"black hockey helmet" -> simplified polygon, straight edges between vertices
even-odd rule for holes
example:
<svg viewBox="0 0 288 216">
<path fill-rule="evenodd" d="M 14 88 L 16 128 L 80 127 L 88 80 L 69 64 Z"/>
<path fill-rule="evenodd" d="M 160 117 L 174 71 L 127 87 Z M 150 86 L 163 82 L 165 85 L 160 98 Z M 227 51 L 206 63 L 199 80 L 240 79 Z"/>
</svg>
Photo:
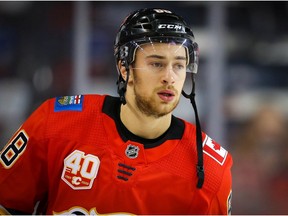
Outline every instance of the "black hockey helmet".
<svg viewBox="0 0 288 216">
<path fill-rule="evenodd" d="M 178 44 L 182 44 L 186 49 L 187 55 L 189 59 L 187 66 L 187 72 L 197 73 L 198 59 L 198 46 L 194 39 L 193 33 L 191 29 L 183 19 L 182 17 L 168 10 L 163 9 L 145 8 L 136 11 L 130 14 L 121 25 L 116 37 L 114 48 L 114 54 L 117 65 L 120 59 L 123 65 L 124 64 L 130 65 L 135 59 L 135 54 L 136 48 L 145 43 L 158 42 L 174 42 Z"/>
<path fill-rule="evenodd" d="M 186 94 L 183 90 L 182 93 L 184 97 L 189 98 L 194 109 L 196 124 L 196 137 L 198 161 L 196 167 L 198 179 L 197 187 L 201 189 L 204 181 L 203 154 L 201 128 L 195 101 L 195 81 L 194 76 L 197 72 L 198 68 L 199 54 L 198 44 L 195 42 L 194 35 L 191 29 L 187 24 L 182 17 L 166 9 L 147 8 L 143 9 L 137 10 L 128 15 L 121 25 L 115 39 L 114 48 L 114 54 L 116 62 L 116 65 L 119 75 L 117 82 L 120 99 L 123 104 L 126 104 L 125 94 L 129 77 L 129 66 L 134 62 L 136 50 L 143 44 L 148 43 L 174 43 L 182 45 L 185 48 L 188 61 L 187 64 L 186 71 L 190 73 L 192 81 L 192 90 L 190 94 Z M 127 72 L 127 78 L 124 80 L 119 70 L 118 66 L 119 60 L 125 68 Z"/>
</svg>

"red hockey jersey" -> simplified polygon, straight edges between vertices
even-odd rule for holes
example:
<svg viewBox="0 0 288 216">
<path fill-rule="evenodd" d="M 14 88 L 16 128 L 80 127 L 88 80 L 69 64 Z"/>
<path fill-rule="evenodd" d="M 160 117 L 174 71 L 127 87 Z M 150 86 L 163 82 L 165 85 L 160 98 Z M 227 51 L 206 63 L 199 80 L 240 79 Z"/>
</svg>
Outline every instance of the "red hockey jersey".
<svg viewBox="0 0 288 216">
<path fill-rule="evenodd" d="M 167 132 L 155 140 L 149 140 L 138 137 L 130 133 L 120 121 L 120 100 L 115 97 L 99 95 L 78 95 L 54 98 L 46 101 L 30 116 L 1 151 L 0 160 L 0 206 L 30 214 L 36 209 L 41 210 L 43 214 L 110 214 L 115 213 L 126 214 L 229 214 L 231 209 L 231 173 L 232 159 L 230 154 L 223 148 L 209 137 L 203 133 L 203 144 L 205 177 L 204 186 L 200 190 L 196 186 L 198 180 L 196 172 L 197 155 L 195 139 L 195 126 L 183 120 L 173 116 L 171 125 Z"/>
</svg>

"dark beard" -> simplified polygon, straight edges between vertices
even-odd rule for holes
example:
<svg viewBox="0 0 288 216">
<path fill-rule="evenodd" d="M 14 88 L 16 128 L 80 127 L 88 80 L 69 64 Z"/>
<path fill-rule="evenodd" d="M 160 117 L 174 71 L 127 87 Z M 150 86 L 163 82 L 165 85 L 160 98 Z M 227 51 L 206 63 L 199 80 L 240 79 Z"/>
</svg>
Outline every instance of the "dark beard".
<svg viewBox="0 0 288 216">
<path fill-rule="evenodd" d="M 142 95 L 138 94 L 135 88 L 134 87 L 135 98 L 136 104 L 140 111 L 144 114 L 149 117 L 159 118 L 164 116 L 172 112 L 177 106 L 179 102 L 179 100 L 175 101 L 173 105 L 168 108 L 164 110 L 159 110 L 157 107 L 156 102 L 148 98 L 143 97 Z"/>
<path fill-rule="evenodd" d="M 137 92 L 136 86 L 139 85 L 143 84 L 141 80 L 138 78 L 137 73 L 133 72 L 134 78 L 134 90 L 136 106 L 138 107 L 139 111 L 149 117 L 159 118 L 164 116 L 172 112 L 177 106 L 180 100 L 178 97 L 178 100 L 173 103 L 172 106 L 167 107 L 165 110 L 159 110 L 156 103 L 153 99 L 149 98 L 143 96 Z M 178 91 L 172 86 L 165 87 L 168 89 L 170 89 L 175 91 L 176 95 L 178 95 Z M 156 92 L 164 88 L 163 86 L 161 89 L 155 89 L 155 93 Z"/>
</svg>

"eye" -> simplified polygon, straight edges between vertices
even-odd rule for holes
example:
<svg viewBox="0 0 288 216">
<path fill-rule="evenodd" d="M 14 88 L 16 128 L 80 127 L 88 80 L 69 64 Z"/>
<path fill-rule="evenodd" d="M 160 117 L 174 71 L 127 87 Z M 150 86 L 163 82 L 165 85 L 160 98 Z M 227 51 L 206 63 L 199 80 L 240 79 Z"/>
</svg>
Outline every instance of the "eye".
<svg viewBox="0 0 288 216">
<path fill-rule="evenodd" d="M 159 62 L 152 62 L 150 65 L 155 68 L 162 68 L 163 66 L 163 64 Z"/>
<path fill-rule="evenodd" d="M 187 65 L 180 63 L 178 63 L 174 65 L 174 70 L 177 71 L 185 70 L 186 66 Z"/>
</svg>

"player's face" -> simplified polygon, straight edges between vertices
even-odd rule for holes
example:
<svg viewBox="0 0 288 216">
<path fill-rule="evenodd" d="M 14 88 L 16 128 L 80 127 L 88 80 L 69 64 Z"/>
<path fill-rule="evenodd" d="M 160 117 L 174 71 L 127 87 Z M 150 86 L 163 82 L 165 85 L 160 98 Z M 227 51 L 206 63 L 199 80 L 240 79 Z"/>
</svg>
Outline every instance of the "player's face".
<svg viewBox="0 0 288 216">
<path fill-rule="evenodd" d="M 146 44 L 137 49 L 135 62 L 134 62 L 131 76 L 134 90 L 136 105 L 141 112 L 149 116 L 160 117 L 172 112 L 176 107 L 178 105 L 186 75 L 186 63 L 187 65 L 186 50 L 182 45 L 162 43 L 155 43 L 153 44 Z"/>
</svg>

